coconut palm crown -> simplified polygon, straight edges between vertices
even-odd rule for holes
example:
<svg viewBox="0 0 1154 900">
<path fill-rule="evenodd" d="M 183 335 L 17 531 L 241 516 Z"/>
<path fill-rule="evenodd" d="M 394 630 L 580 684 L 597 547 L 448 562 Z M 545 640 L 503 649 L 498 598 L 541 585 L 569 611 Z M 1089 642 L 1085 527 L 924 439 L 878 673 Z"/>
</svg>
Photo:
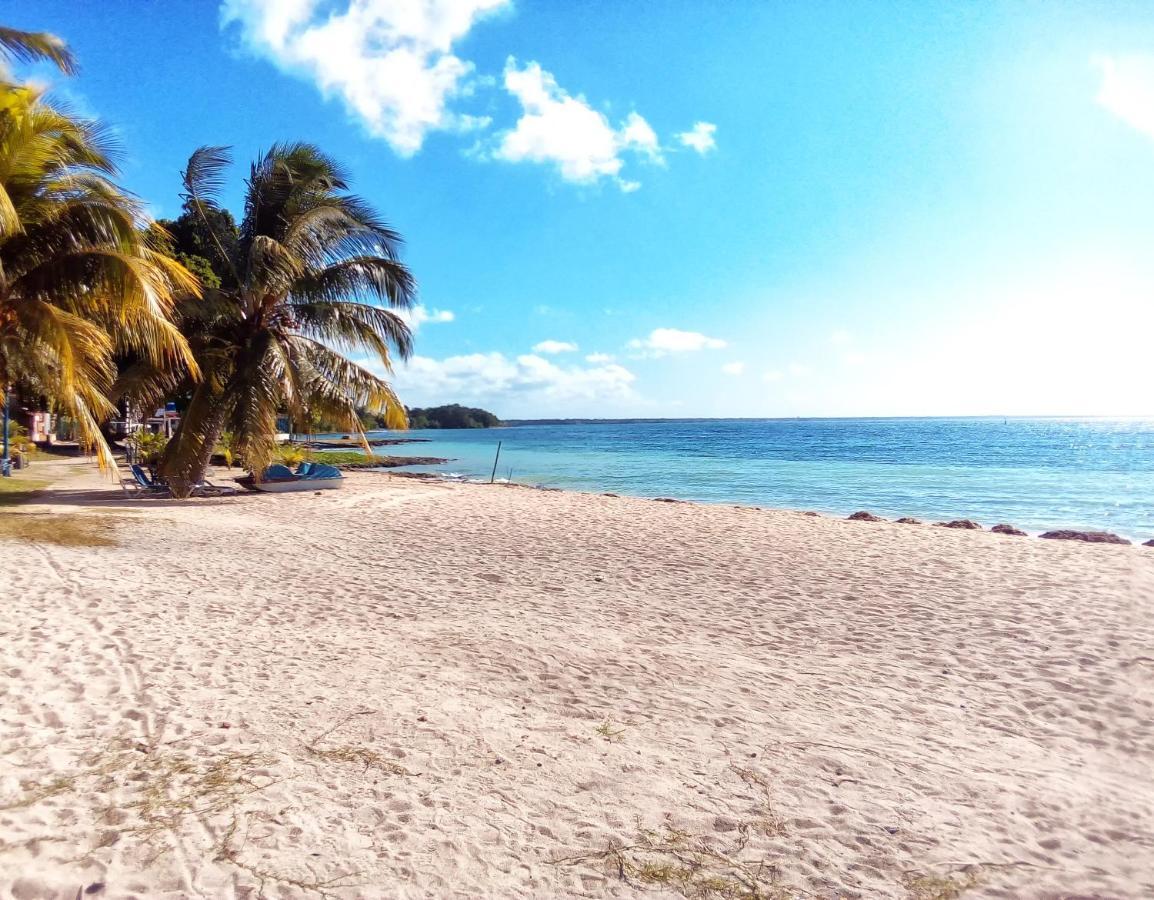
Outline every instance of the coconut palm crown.
<svg viewBox="0 0 1154 900">
<path fill-rule="evenodd" d="M 405 358 L 411 351 L 411 332 L 399 311 L 411 307 L 415 294 L 415 280 L 397 255 L 401 239 L 363 200 L 347 192 L 348 178 L 340 166 L 313 145 L 293 143 L 275 145 L 252 164 L 246 186 L 243 218 L 236 229 L 218 201 L 229 159 L 227 147 L 202 147 L 191 156 L 184 177 L 186 213 L 198 218 L 220 286 L 207 289 L 202 303 L 186 304 L 183 328 L 203 372 L 164 459 L 161 470 L 178 495 L 202 479 L 216 443 L 225 429 L 250 468 L 259 473 L 274 455 L 278 412 L 297 422 L 320 417 L 361 433 L 358 408 L 384 415 L 390 427 L 406 427 L 404 409 L 387 381 L 366 367 L 376 364 L 389 373 L 394 352 Z"/>
</svg>

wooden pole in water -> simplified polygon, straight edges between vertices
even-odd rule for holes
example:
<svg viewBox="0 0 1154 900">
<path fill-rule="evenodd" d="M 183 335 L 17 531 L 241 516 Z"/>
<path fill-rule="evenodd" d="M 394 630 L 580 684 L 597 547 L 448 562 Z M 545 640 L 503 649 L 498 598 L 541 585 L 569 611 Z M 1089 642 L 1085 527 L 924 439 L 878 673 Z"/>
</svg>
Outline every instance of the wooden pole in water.
<svg viewBox="0 0 1154 900">
<path fill-rule="evenodd" d="M 493 484 L 495 480 L 495 475 L 496 471 L 502 444 L 502 441 L 498 441 L 498 445 L 491 475 L 490 484 Z"/>
</svg>

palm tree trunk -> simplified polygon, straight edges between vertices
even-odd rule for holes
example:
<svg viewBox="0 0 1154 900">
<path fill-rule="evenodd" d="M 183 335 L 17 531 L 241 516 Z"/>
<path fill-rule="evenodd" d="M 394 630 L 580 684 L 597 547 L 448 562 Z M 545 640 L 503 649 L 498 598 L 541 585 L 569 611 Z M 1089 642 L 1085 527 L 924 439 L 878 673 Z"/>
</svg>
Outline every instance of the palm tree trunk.
<svg viewBox="0 0 1154 900">
<path fill-rule="evenodd" d="M 175 498 L 187 498 L 196 485 L 203 481 L 208 469 L 214 449 L 222 433 L 227 410 L 225 401 L 226 391 L 212 377 L 207 377 L 196 387 L 191 401 L 173 437 L 167 445 L 161 464 L 161 474 L 166 480 Z"/>
</svg>

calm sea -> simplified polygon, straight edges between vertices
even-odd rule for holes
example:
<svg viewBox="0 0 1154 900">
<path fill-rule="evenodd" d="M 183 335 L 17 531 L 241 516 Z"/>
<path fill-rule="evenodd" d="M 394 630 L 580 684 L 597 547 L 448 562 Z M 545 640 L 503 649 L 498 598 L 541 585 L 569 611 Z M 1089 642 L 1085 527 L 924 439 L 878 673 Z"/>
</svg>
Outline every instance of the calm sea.
<svg viewBox="0 0 1154 900">
<path fill-rule="evenodd" d="M 383 454 L 447 457 L 454 461 L 431 469 L 443 474 L 488 481 L 498 441 L 503 442 L 496 478 L 570 489 L 820 511 L 841 516 L 862 508 L 887 517 L 972 518 L 986 526 L 1006 521 L 1033 533 L 1060 527 L 1109 530 L 1141 541 L 1154 537 L 1154 420 L 950 418 L 914 419 L 678 420 L 553 425 L 535 424 L 488 430 L 414 431 L 405 436 L 432 439 L 425 443 L 380 448 Z"/>
</svg>

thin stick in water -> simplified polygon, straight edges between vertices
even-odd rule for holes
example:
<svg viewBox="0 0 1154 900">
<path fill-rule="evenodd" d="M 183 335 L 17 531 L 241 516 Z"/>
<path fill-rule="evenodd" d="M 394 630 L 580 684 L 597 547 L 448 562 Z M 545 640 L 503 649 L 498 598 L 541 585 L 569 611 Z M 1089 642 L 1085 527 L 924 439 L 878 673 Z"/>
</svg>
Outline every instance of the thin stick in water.
<svg viewBox="0 0 1154 900">
<path fill-rule="evenodd" d="M 495 483 L 495 475 L 502 445 L 502 441 L 498 441 L 498 445 L 491 475 L 490 484 Z"/>
</svg>

